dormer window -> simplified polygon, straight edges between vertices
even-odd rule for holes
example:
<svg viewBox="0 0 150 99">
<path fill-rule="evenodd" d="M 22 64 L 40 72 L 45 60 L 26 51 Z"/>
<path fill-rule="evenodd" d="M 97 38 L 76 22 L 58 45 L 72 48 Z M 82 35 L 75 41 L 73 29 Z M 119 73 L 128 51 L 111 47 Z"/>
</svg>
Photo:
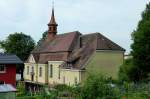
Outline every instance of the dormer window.
<svg viewBox="0 0 150 99">
<path fill-rule="evenodd" d="M 5 73 L 6 71 L 6 66 L 4 65 L 0 65 L 0 73 Z"/>
</svg>

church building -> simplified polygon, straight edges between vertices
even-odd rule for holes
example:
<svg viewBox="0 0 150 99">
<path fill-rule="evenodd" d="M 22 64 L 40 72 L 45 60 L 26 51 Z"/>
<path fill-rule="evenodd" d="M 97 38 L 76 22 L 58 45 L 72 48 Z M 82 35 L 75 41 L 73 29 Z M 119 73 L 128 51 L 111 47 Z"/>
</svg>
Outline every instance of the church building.
<svg viewBox="0 0 150 99">
<path fill-rule="evenodd" d="M 52 9 L 52 13 L 50 21 L 48 24 L 48 34 L 46 39 L 38 46 L 33 50 L 25 63 L 24 76 L 25 81 L 37 84 L 46 84 L 50 85 L 61 84 L 73 85 L 81 83 L 84 81 L 89 73 L 95 73 L 99 74 L 100 73 L 108 76 L 114 78 L 112 79 L 117 79 L 118 69 L 119 71 L 119 66 L 123 63 L 125 50 L 121 47 L 100 33 L 95 33 L 83 34 L 78 31 L 68 32 L 70 33 L 58 34 L 57 32 L 57 28 L 58 24 L 56 23 L 54 13 L 54 9 Z"/>
</svg>

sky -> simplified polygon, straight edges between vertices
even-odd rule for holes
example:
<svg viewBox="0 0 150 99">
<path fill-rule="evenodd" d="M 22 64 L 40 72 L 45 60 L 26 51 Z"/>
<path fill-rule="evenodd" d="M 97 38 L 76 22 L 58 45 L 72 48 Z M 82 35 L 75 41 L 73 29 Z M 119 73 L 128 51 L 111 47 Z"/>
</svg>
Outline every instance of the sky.
<svg viewBox="0 0 150 99">
<path fill-rule="evenodd" d="M 126 49 L 126 53 L 129 53 L 131 49 L 130 48 L 131 42 L 132 44 L 131 35 L 132 31 L 136 29 L 138 23 L 141 18 L 141 14 L 149 0 L 54 0 L 55 12 L 56 22 L 57 20 L 58 26 L 58 34 L 60 34 L 74 31 L 78 31 L 84 34 L 99 32 L 101 33 L 113 41 L 121 46 Z M 36 42 L 42 37 L 42 33 L 48 29 L 47 24 L 50 20 L 51 13 L 52 7 L 52 0 L 0 0 L 0 40 L 5 40 L 9 34 L 11 34 L 15 32 L 22 32 L 26 34 L 31 36 Z"/>
</svg>

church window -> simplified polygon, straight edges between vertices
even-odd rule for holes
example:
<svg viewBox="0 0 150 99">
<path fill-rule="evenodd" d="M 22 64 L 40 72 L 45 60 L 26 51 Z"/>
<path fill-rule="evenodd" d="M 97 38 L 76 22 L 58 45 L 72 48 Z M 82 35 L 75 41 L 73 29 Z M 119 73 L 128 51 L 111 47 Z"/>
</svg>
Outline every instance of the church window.
<svg viewBox="0 0 150 99">
<path fill-rule="evenodd" d="M 42 67 L 40 67 L 39 70 L 39 77 L 42 77 Z"/>
<path fill-rule="evenodd" d="M 58 79 L 60 79 L 60 65 L 58 68 Z"/>
<path fill-rule="evenodd" d="M 29 66 L 27 66 L 27 75 L 29 75 Z"/>
<path fill-rule="evenodd" d="M 53 65 L 50 65 L 50 76 L 52 79 L 53 75 Z"/>
<path fill-rule="evenodd" d="M 65 75 L 63 78 L 63 82 L 65 85 Z"/>
</svg>

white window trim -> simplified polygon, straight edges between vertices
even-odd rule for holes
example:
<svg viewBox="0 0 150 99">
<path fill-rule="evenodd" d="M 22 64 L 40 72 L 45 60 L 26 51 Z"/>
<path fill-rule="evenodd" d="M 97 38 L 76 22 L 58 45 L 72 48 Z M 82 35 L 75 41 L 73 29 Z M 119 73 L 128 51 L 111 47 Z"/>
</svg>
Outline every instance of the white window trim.
<svg viewBox="0 0 150 99">
<path fill-rule="evenodd" d="M 6 73 L 6 65 L 0 65 L 0 66 L 4 66 L 4 71 L 0 71 L 0 73 Z"/>
</svg>

